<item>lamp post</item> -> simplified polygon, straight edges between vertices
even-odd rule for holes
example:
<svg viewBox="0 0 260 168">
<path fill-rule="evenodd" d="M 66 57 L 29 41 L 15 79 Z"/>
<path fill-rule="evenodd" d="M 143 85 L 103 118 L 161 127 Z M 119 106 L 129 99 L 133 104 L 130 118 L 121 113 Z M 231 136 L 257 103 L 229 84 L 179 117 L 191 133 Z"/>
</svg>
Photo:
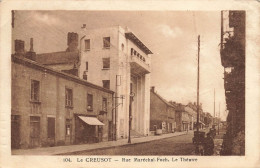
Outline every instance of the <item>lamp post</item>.
<svg viewBox="0 0 260 168">
<path fill-rule="evenodd" d="M 131 129 L 132 115 L 132 107 L 133 97 L 135 96 L 134 92 L 131 92 L 130 95 L 129 111 L 129 130 L 128 143 L 131 143 L 131 135 L 130 131 Z"/>
</svg>

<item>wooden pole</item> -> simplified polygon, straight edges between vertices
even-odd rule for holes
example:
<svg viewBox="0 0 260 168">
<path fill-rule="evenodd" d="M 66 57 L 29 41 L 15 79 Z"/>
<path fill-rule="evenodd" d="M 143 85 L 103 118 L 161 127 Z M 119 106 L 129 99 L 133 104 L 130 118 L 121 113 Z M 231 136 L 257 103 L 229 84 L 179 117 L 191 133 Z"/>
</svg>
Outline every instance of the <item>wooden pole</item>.
<svg viewBox="0 0 260 168">
<path fill-rule="evenodd" d="M 197 131 L 199 131 L 199 80 L 200 76 L 199 78 L 200 64 L 200 35 L 198 35 L 198 70 L 197 74 L 198 72 L 197 79 Z"/>
<path fill-rule="evenodd" d="M 215 125 L 215 87 L 214 89 L 214 112 L 213 121 L 213 125 Z"/>
</svg>

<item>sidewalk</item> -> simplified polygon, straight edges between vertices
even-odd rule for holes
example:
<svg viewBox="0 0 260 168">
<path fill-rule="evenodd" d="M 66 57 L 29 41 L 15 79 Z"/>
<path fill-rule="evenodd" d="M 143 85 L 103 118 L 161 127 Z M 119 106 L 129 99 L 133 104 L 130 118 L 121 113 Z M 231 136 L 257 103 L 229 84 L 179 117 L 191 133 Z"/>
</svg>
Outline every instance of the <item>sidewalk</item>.
<svg viewBox="0 0 260 168">
<path fill-rule="evenodd" d="M 128 143 L 128 139 L 119 139 L 121 140 L 113 141 L 109 141 L 91 144 L 85 144 L 75 145 L 63 146 L 47 147 L 43 148 L 25 149 L 20 149 L 12 150 L 12 155 L 54 155 L 63 154 L 81 151 L 91 150 L 108 148 L 120 146 L 129 145 Z M 131 140 L 132 144 L 144 143 L 147 142 L 161 139 L 173 137 L 187 134 L 187 132 L 174 132 L 176 133 L 165 134 L 158 136 L 149 136 L 145 137 L 133 138 Z"/>
</svg>

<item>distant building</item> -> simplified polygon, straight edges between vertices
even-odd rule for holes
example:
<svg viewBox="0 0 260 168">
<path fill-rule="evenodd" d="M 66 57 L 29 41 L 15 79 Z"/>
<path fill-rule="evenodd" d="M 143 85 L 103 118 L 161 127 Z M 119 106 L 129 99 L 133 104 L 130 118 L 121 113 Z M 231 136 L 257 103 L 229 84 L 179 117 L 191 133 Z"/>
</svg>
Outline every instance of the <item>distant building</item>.
<svg viewBox="0 0 260 168">
<path fill-rule="evenodd" d="M 37 61 L 45 65 L 67 73 L 75 75 L 82 79 L 111 90 L 115 92 L 115 111 L 114 115 L 115 121 L 114 125 L 116 129 L 116 138 L 124 138 L 128 137 L 129 123 L 129 113 L 130 93 L 134 97 L 132 105 L 132 112 L 131 116 L 132 120 L 131 129 L 131 133 L 142 135 L 149 135 L 150 107 L 150 91 L 151 55 L 152 53 L 140 39 L 131 31 L 128 28 L 124 29 L 118 25 L 113 27 L 91 29 L 87 29 L 84 35 L 79 37 L 77 33 L 68 33 L 68 39 L 67 41 L 68 47 L 66 51 L 53 53 L 39 54 L 37 56 Z"/>
<path fill-rule="evenodd" d="M 150 104 L 150 131 L 156 131 L 156 129 L 162 129 L 162 133 L 171 133 L 175 131 L 176 126 L 175 111 L 175 107 L 164 99 L 157 93 L 155 92 L 155 88 L 153 87 L 151 88 L 150 99 L 151 99 Z"/>
<path fill-rule="evenodd" d="M 59 145 L 96 142 L 112 140 L 115 133 L 113 126 L 114 120 L 112 112 L 113 106 L 113 98 L 114 92 L 108 89 L 90 83 L 75 76 L 58 71 L 35 62 L 35 58 L 36 54 L 32 51 L 28 52 L 24 52 L 24 42 L 20 40 L 16 40 L 16 52 L 12 57 L 12 90 L 11 113 L 11 143 L 12 149 L 17 148 L 26 148 L 41 147 Z"/>
<path fill-rule="evenodd" d="M 176 127 L 177 131 L 181 132 L 182 131 L 187 131 L 189 130 L 191 126 L 190 125 L 190 121 L 189 112 L 185 110 L 185 105 L 183 105 L 179 103 L 178 105 L 177 103 L 176 110 Z"/>
<path fill-rule="evenodd" d="M 195 124 L 197 117 L 196 119 L 197 115 L 196 111 L 192 110 L 194 109 L 192 108 L 187 105 L 184 107 L 184 109 L 187 113 L 188 111 L 189 123 L 189 130 L 193 130 L 194 128 L 194 122 Z"/>
</svg>

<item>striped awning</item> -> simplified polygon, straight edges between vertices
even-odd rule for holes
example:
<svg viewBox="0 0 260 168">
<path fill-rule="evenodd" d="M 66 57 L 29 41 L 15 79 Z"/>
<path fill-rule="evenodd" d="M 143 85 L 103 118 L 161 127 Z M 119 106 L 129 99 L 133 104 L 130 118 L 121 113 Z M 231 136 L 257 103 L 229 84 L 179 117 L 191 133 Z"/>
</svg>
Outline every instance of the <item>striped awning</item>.
<svg viewBox="0 0 260 168">
<path fill-rule="evenodd" d="M 83 116 L 79 116 L 80 119 L 89 125 L 106 125 L 101 122 L 95 117 L 89 117 Z"/>
</svg>

